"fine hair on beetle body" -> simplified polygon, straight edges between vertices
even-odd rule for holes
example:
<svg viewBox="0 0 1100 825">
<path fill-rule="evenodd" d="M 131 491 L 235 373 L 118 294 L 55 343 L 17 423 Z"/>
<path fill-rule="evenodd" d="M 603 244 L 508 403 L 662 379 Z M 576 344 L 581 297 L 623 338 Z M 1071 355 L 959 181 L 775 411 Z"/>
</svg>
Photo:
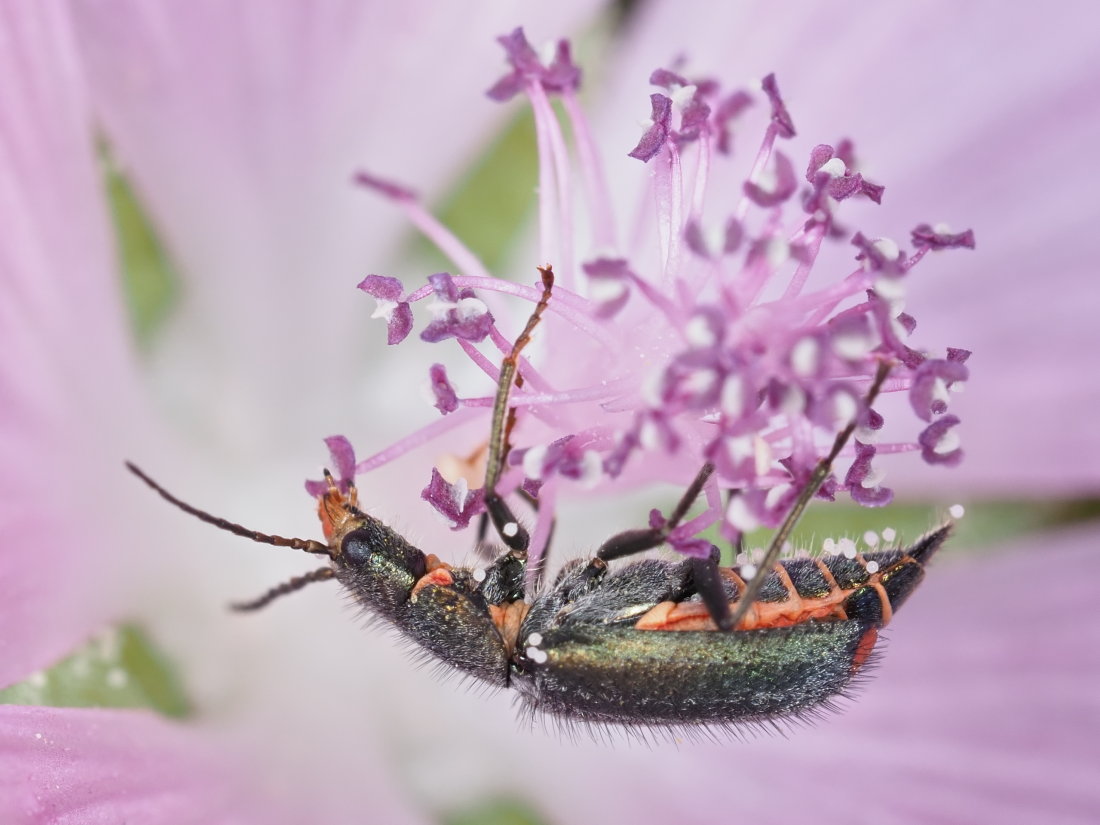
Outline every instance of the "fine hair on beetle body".
<svg viewBox="0 0 1100 825">
<path fill-rule="evenodd" d="M 313 583 L 336 579 L 374 623 L 383 624 L 413 643 L 421 657 L 488 689 L 515 689 L 521 717 L 528 724 L 542 718 L 568 739 L 583 731 L 595 739 L 610 740 L 618 733 L 640 740 L 719 737 L 815 719 L 831 710 L 866 676 L 876 656 L 879 633 L 922 580 L 925 565 L 952 532 L 950 522 L 908 545 L 817 557 L 780 558 L 793 526 L 830 473 L 832 463 L 853 434 L 855 423 L 843 430 L 803 487 L 758 564 L 721 567 L 717 545 L 703 558 L 685 556 L 672 560 L 639 555 L 663 546 L 717 473 L 713 464 L 704 462 L 663 524 L 616 533 L 587 555 L 551 569 L 528 570 L 529 533 L 496 488 L 507 456 L 514 413 L 508 399 L 518 374 L 519 356 L 551 298 L 553 271 L 541 266 L 542 297 L 501 366 L 490 431 L 484 489 L 485 510 L 478 547 L 485 554 L 484 530 L 492 524 L 501 548 L 494 556 L 462 567 L 420 549 L 359 507 L 358 492 L 350 480 L 337 481 L 326 471 L 326 487 L 316 498 L 325 541 L 281 537 L 255 532 L 184 503 L 131 463 L 128 468 L 170 503 L 212 525 L 259 542 L 326 556 L 327 564 L 233 607 L 249 612 Z M 867 407 L 874 402 L 891 366 L 883 361 L 865 397 Z"/>
</svg>

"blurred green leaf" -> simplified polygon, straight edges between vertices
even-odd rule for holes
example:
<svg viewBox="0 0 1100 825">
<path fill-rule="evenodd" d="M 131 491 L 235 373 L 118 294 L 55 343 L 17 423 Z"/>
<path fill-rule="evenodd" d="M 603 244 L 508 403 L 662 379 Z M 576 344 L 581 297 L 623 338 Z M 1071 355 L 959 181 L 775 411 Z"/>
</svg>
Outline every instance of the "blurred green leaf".
<svg viewBox="0 0 1100 825">
<path fill-rule="evenodd" d="M 162 322 L 168 317 L 179 291 L 178 280 L 165 250 L 130 184 L 110 159 L 109 149 L 102 147 L 104 182 L 114 225 L 124 291 L 136 340 L 140 346 L 147 346 Z"/>
<path fill-rule="evenodd" d="M 63 707 L 146 708 L 170 717 L 180 718 L 189 714 L 190 708 L 177 675 L 166 659 L 153 645 L 147 636 L 136 627 L 127 625 L 105 632 L 50 669 L 30 676 L 27 680 L 0 691 L 0 704 L 12 704 Z"/>
<path fill-rule="evenodd" d="M 528 805 L 514 798 L 501 797 L 482 801 L 458 811 L 443 814 L 438 818 L 442 825 L 546 825 L 547 820 L 540 816 Z"/>
<path fill-rule="evenodd" d="M 435 210 L 440 220 L 471 249 L 491 271 L 499 272 L 520 235 L 521 230 L 534 214 L 538 170 L 534 118 L 525 106 L 470 167 L 469 172 L 440 206 Z M 415 251 L 426 254 L 431 263 L 445 270 L 452 266 L 428 242 L 418 238 Z"/>
</svg>

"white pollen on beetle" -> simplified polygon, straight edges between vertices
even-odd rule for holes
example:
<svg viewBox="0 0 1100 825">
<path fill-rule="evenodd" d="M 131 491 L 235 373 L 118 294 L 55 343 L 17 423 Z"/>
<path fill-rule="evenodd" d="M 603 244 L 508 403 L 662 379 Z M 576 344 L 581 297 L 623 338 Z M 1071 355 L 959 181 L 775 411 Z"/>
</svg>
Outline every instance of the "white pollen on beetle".
<svg viewBox="0 0 1100 825">
<path fill-rule="evenodd" d="M 875 547 L 879 544 L 880 538 L 878 534 L 875 531 L 869 530 L 863 534 L 863 541 L 870 547 Z"/>
<path fill-rule="evenodd" d="M 837 544 L 838 551 L 846 558 L 853 559 L 857 556 L 857 550 L 855 542 L 849 538 L 841 538 Z"/>
<path fill-rule="evenodd" d="M 834 157 L 821 165 L 817 171 L 824 171 L 834 178 L 844 176 L 847 170 L 844 161 L 838 157 Z"/>
<path fill-rule="evenodd" d="M 740 575 L 743 580 L 747 582 L 752 580 L 757 575 L 758 569 L 755 564 L 750 563 L 743 565 L 740 569 Z"/>
<path fill-rule="evenodd" d="M 839 552 L 835 539 L 831 538 L 827 538 L 823 541 L 822 548 L 824 552 L 830 555 L 837 555 Z"/>
<path fill-rule="evenodd" d="M 783 542 L 781 550 L 782 554 L 790 554 L 793 549 L 793 543 L 789 540 Z"/>
<path fill-rule="evenodd" d="M 873 574 L 879 572 L 879 565 L 877 561 L 872 561 L 866 562 L 866 570 L 869 574 Z"/>
<path fill-rule="evenodd" d="M 534 632 L 528 635 L 527 641 L 528 645 L 537 647 L 542 644 L 543 638 L 541 634 L 537 632 Z"/>
<path fill-rule="evenodd" d="M 887 527 L 882 532 L 882 536 L 885 541 L 889 542 L 894 541 L 897 535 L 896 530 L 893 528 Z"/>
<path fill-rule="evenodd" d="M 508 522 L 502 526 L 501 531 L 504 536 L 510 538 L 516 536 L 519 531 L 519 525 L 515 522 Z"/>
<path fill-rule="evenodd" d="M 476 568 L 472 573 L 472 578 L 477 582 L 483 582 L 487 577 L 487 572 L 482 568 Z"/>
<path fill-rule="evenodd" d="M 965 514 L 965 507 L 961 504 L 955 504 L 950 507 L 948 512 L 953 519 L 961 519 Z"/>
<path fill-rule="evenodd" d="M 527 648 L 525 652 L 529 659 L 538 664 L 542 664 L 548 661 L 548 654 L 539 648 L 531 646 Z"/>
</svg>

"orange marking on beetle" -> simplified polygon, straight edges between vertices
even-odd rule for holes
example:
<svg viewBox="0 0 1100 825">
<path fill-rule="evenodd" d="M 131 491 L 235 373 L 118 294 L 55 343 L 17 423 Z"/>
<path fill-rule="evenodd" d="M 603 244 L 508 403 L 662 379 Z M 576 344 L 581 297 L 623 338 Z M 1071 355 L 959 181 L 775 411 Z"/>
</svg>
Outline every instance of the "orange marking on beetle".
<svg viewBox="0 0 1100 825">
<path fill-rule="evenodd" d="M 785 627 L 799 624 L 812 620 L 842 620 L 846 618 L 842 604 L 848 594 L 840 589 L 824 597 L 813 599 L 799 599 L 797 603 L 786 602 L 782 603 L 758 602 L 753 605 L 735 629 L 739 631 L 775 627 Z M 691 630 L 718 630 L 706 606 L 700 602 L 667 602 L 660 603 L 649 610 L 635 623 L 634 628 L 640 630 L 686 631 Z"/>
<path fill-rule="evenodd" d="M 489 605 L 488 610 L 492 621 L 500 634 L 508 656 L 512 655 L 516 648 L 519 632 L 523 621 L 530 609 L 530 605 L 522 600 L 498 605 Z"/>
<path fill-rule="evenodd" d="M 434 554 L 428 554 L 425 558 L 426 570 L 429 574 L 439 569 L 443 569 L 449 571 L 453 569 L 452 565 L 442 561 Z"/>
<path fill-rule="evenodd" d="M 876 626 L 872 625 L 863 635 L 857 644 L 851 665 L 851 672 L 854 674 L 864 665 L 871 654 L 877 641 L 878 635 L 878 630 Z"/>
<path fill-rule="evenodd" d="M 743 594 L 748 586 L 745 581 L 733 568 L 720 568 L 719 571 L 722 577 L 729 580 L 737 587 L 739 594 Z"/>
<path fill-rule="evenodd" d="M 427 573 L 416 582 L 410 594 L 410 599 L 415 599 L 421 590 L 429 585 L 433 585 L 445 587 L 453 585 L 454 580 L 449 570 L 441 566 L 432 571 Z"/>
<path fill-rule="evenodd" d="M 813 560 L 818 568 L 830 589 L 830 591 L 835 591 L 841 589 L 839 585 L 831 571 L 822 559 L 818 558 L 814 558 Z"/>
<path fill-rule="evenodd" d="M 889 597 L 882 584 L 877 578 L 878 574 L 875 574 L 875 579 L 868 584 L 873 587 L 879 595 L 882 612 L 882 618 L 881 622 L 882 626 L 886 625 L 892 620 L 893 609 Z"/>
</svg>

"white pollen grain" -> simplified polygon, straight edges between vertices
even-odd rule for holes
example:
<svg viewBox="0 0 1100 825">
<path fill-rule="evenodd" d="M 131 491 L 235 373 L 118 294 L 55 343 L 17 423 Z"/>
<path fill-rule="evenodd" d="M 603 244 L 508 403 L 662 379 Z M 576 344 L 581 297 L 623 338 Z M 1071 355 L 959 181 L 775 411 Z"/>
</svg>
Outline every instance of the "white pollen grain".
<svg viewBox="0 0 1100 825">
<path fill-rule="evenodd" d="M 854 559 L 857 554 L 857 550 L 855 542 L 849 538 L 842 538 L 837 545 L 839 551 L 845 558 Z"/>
<path fill-rule="evenodd" d="M 882 537 L 885 541 L 890 542 L 895 540 L 897 535 L 895 528 L 887 527 L 882 532 Z"/>
<path fill-rule="evenodd" d="M 477 582 L 483 582 L 487 577 L 487 571 L 481 568 L 478 568 L 473 571 L 472 575 L 473 579 Z"/>
<path fill-rule="evenodd" d="M 868 530 L 863 535 L 863 541 L 870 547 L 875 547 L 879 545 L 880 538 L 876 531 Z"/>
<path fill-rule="evenodd" d="M 878 562 L 872 560 L 866 563 L 866 570 L 869 574 L 873 574 L 879 572 L 879 566 Z"/>
<path fill-rule="evenodd" d="M 898 259 L 900 255 L 900 247 L 895 241 L 889 238 L 881 238 L 874 241 L 872 245 L 882 256 L 889 260 L 893 261 Z"/>
<path fill-rule="evenodd" d="M 950 507 L 948 511 L 952 518 L 959 519 L 965 515 L 965 507 L 961 504 L 955 504 Z"/>
<path fill-rule="evenodd" d="M 537 632 L 534 632 L 529 635 L 527 639 L 528 645 L 536 647 L 542 644 L 543 638 L 541 634 Z"/>
<path fill-rule="evenodd" d="M 509 522 L 502 526 L 501 532 L 504 536 L 510 538 L 516 536 L 519 531 L 519 525 L 514 522 Z"/>
<path fill-rule="evenodd" d="M 538 664 L 542 664 L 548 661 L 548 654 L 539 648 L 531 646 L 527 648 L 525 652 L 529 659 Z"/>
<path fill-rule="evenodd" d="M 30 675 L 27 679 L 29 685 L 35 688 L 42 688 L 46 686 L 47 682 L 47 678 L 45 673 L 41 671 L 36 671 Z"/>
<path fill-rule="evenodd" d="M 845 176 L 847 170 L 843 160 L 839 157 L 835 157 L 822 164 L 817 171 L 823 171 L 827 173 L 833 178 Z"/>
<path fill-rule="evenodd" d="M 41 740 L 43 739 L 43 734 L 40 732 L 36 732 L 34 735 L 36 739 Z"/>
<path fill-rule="evenodd" d="M 819 364 L 820 346 L 816 340 L 811 337 L 803 337 L 792 347 L 790 355 L 791 366 L 799 377 L 808 377 L 816 372 Z"/>
<path fill-rule="evenodd" d="M 743 580 L 747 582 L 752 580 L 757 575 L 758 569 L 755 564 L 750 563 L 743 565 L 740 569 L 740 575 Z"/>
<path fill-rule="evenodd" d="M 697 315 L 688 322 L 685 328 L 685 337 L 692 346 L 700 348 L 709 348 L 714 346 L 718 339 L 712 326 L 704 316 Z"/>
<path fill-rule="evenodd" d="M 836 542 L 833 538 L 827 538 L 823 541 L 822 548 L 824 552 L 830 555 L 837 555 L 839 551 Z"/>
</svg>

